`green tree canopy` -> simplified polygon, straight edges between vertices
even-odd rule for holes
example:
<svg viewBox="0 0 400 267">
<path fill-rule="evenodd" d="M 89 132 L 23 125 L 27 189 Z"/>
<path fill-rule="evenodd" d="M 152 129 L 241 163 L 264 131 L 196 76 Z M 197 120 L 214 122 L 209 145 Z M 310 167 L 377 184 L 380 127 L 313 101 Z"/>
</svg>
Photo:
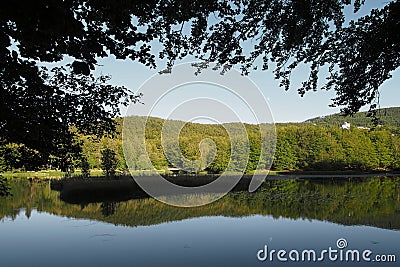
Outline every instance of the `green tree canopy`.
<svg viewBox="0 0 400 267">
<path fill-rule="evenodd" d="M 345 7 L 352 5 L 356 14 L 365 0 L 327 0 L 323 1 L 303 0 L 270 0 L 266 1 L 250 0 L 177 0 L 173 1 L 155 0 L 145 1 L 43 0 L 34 2 L 25 0 L 3 3 L 0 11 L 0 140 L 5 143 L 21 143 L 46 155 L 60 156 L 67 151 L 80 152 L 80 144 L 74 141 L 76 135 L 69 130 L 73 124 L 79 132 L 88 132 L 100 135 L 114 129 L 112 118 L 119 114 L 118 105 L 130 100 L 138 101 L 140 96 L 135 96 L 126 87 L 110 85 L 108 76 L 95 77 L 91 72 L 96 68 L 98 59 L 103 57 L 114 56 L 118 59 L 130 59 L 155 69 L 157 58 L 167 60 L 167 68 L 186 56 L 194 56 L 205 63 L 197 65 L 201 68 L 214 61 L 224 71 L 236 65 L 246 74 L 259 63 L 264 71 L 273 64 L 275 76 L 286 90 L 290 84 L 290 73 L 303 63 L 310 67 L 310 74 L 298 90 L 301 95 L 308 91 L 317 89 L 320 69 L 326 66 L 329 70 L 327 81 L 322 88 L 327 89 L 333 88 L 337 94 L 332 105 L 343 106 L 343 112 L 351 113 L 376 99 L 379 87 L 400 65 L 400 0 L 387 1 L 381 9 L 374 9 L 367 15 L 345 25 Z M 45 68 L 43 63 L 59 62 L 65 58 L 69 65 L 50 69 Z"/>
<path fill-rule="evenodd" d="M 103 170 L 105 175 L 108 177 L 112 177 L 114 176 L 116 171 L 117 165 L 116 153 L 112 150 L 108 148 L 106 148 L 101 151 L 102 156 L 101 161 L 101 166 Z"/>
</svg>

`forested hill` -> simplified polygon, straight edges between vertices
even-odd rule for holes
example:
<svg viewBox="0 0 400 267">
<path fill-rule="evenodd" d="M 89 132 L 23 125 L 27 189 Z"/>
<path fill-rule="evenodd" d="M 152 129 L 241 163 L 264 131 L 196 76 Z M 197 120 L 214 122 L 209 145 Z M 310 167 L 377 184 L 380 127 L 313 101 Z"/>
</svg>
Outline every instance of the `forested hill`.
<svg viewBox="0 0 400 267">
<path fill-rule="evenodd" d="M 113 137 L 108 136 L 100 139 L 81 134 L 78 141 L 82 143 L 82 159 L 66 158 L 75 167 L 80 168 L 82 162 L 87 162 L 90 168 L 97 169 L 102 167 L 102 153 L 107 150 L 112 150 L 116 155 L 117 169 L 126 170 L 128 164 L 132 170 L 147 171 L 151 170 L 168 171 L 168 167 L 175 166 L 196 173 L 204 171 L 211 173 L 221 173 L 225 170 L 250 173 L 256 169 L 265 170 L 272 166 L 273 170 L 400 170 L 400 127 L 386 126 L 369 129 L 354 127 L 347 129 L 325 123 L 289 123 L 272 125 L 266 124 L 259 125 L 231 123 L 221 125 L 211 124 L 186 123 L 182 121 L 173 121 L 156 118 L 134 117 L 127 117 L 123 119 L 117 119 L 117 134 Z M 41 163 L 40 154 L 20 144 L 7 144 L 0 148 L 0 171 L 17 170 L 34 170 L 40 168 L 48 170 L 59 167 L 49 162 Z M 345 119 L 357 126 L 357 122 Z M 177 135 L 169 135 L 168 132 L 175 132 Z M 124 131 L 124 140 L 122 136 L 122 127 Z M 337 121 L 340 126 L 344 121 Z"/>
<path fill-rule="evenodd" d="M 327 116 L 323 116 L 310 119 L 305 122 L 314 123 L 318 125 L 326 125 L 339 126 L 343 124 L 344 122 L 348 122 L 355 126 L 363 127 L 367 127 L 372 126 L 372 122 L 370 117 L 367 117 L 368 112 L 359 112 L 351 116 L 343 116 L 343 114 L 339 113 Z M 392 107 L 390 108 L 386 108 L 380 109 L 377 113 L 377 117 L 379 120 L 379 124 L 387 126 L 391 126 L 400 127 L 400 107 Z"/>
</svg>

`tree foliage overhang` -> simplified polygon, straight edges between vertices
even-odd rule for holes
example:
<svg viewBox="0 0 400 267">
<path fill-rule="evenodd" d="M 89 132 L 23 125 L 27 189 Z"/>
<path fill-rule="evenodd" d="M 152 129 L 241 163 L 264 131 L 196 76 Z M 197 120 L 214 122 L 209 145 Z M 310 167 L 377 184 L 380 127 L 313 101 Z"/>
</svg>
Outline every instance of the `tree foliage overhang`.
<svg viewBox="0 0 400 267">
<path fill-rule="evenodd" d="M 79 149 L 69 128 L 74 124 L 78 131 L 100 135 L 113 130 L 112 118 L 119 115 L 118 104 L 139 101 L 141 95 L 135 95 L 125 87 L 110 85 L 108 76 L 95 77 L 91 72 L 96 68 L 98 58 L 114 56 L 118 59 L 131 59 L 152 68 L 156 68 L 157 58 L 166 60 L 167 68 L 186 56 L 193 56 L 205 63 L 198 65 L 200 69 L 209 63 L 216 62 L 223 72 L 236 65 L 246 74 L 259 67 L 266 71 L 270 65 L 282 87 L 289 90 L 291 73 L 303 63 L 311 69 L 298 91 L 301 95 L 318 88 L 321 69 L 327 68 L 329 74 L 321 88 L 336 90 L 332 105 L 341 106 L 343 111 L 352 114 L 368 103 L 374 109 L 380 86 L 400 65 L 400 4 L 398 0 L 387 1 L 381 9 L 374 9 L 367 15 L 345 24 L 345 8 L 351 5 L 356 14 L 366 0 L 264 0 L 195 0 L 157 1 L 117 0 L 113 1 L 85 0 L 56 0 L 28 1 L 3 2 L 0 12 L 0 141 L 23 143 L 48 155 L 74 149 Z M 43 63 L 59 62 L 66 58 L 70 59 L 69 65 L 50 69 L 44 68 Z M 159 50 L 154 54 L 154 44 Z"/>
</svg>

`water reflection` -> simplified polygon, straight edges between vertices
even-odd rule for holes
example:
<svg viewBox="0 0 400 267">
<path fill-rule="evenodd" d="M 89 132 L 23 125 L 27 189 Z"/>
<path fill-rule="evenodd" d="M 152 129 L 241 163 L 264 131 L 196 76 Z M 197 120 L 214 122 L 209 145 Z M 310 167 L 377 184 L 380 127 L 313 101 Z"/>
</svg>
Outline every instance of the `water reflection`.
<svg viewBox="0 0 400 267">
<path fill-rule="evenodd" d="M 182 208 L 169 206 L 150 198 L 143 198 L 118 201 L 107 195 L 102 202 L 101 197 L 95 199 L 100 202 L 89 203 L 83 194 L 79 194 L 73 205 L 60 200 L 59 192 L 50 189 L 50 182 L 42 182 L 32 183 L 25 181 L 11 183 L 13 196 L 6 198 L 0 198 L 0 218 L 8 217 L 15 219 L 20 210 L 23 209 L 28 219 L 32 209 L 57 215 L 102 221 L 117 225 L 134 226 L 159 224 L 165 222 L 208 216 L 242 217 L 252 215 L 270 215 L 275 218 L 306 219 L 314 219 L 333 222 L 345 225 L 366 225 L 389 229 L 400 229 L 400 178 L 370 178 L 368 179 L 301 180 L 281 180 L 267 181 L 263 187 L 255 193 L 241 192 L 233 192 L 216 202 L 209 205 L 193 208 Z M 195 198 L 204 196 L 184 196 Z M 130 199 L 127 194 L 124 199 Z M 115 191 L 111 196 L 116 195 Z"/>
<path fill-rule="evenodd" d="M 376 253 L 396 255 L 400 259 L 398 251 L 400 236 L 400 210 L 399 179 L 376 178 L 359 180 L 268 181 L 257 193 L 233 192 L 216 202 L 206 206 L 191 208 L 179 208 L 166 205 L 150 198 L 132 199 L 124 201 L 114 201 L 108 196 L 103 201 L 92 203 L 81 197 L 70 204 L 60 200 L 60 192 L 51 189 L 48 182 L 31 183 L 24 181 L 12 183 L 12 197 L 0 198 L 0 237 L 1 266 L 120 266 L 246 266 L 365 266 L 364 262 L 357 263 L 329 262 L 261 262 L 257 260 L 256 253 L 266 245 L 271 249 L 314 249 L 319 250 L 334 247 L 338 238 L 345 238 L 352 249 L 369 249 Z M 385 266 L 397 266 L 399 262 L 385 263 Z M 371 262 L 367 266 L 381 266 L 381 264 Z"/>
</svg>

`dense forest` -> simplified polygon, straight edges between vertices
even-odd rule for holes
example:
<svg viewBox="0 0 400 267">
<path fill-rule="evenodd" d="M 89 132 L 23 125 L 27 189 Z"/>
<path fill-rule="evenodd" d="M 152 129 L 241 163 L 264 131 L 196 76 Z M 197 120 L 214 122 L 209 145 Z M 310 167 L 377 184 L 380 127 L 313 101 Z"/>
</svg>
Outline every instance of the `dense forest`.
<svg viewBox="0 0 400 267">
<path fill-rule="evenodd" d="M 117 119 L 117 134 L 99 139 L 93 136 L 81 135 L 78 141 L 83 143 L 83 152 L 82 159 L 70 159 L 68 164 L 79 169 L 84 161 L 91 169 L 102 167 L 102 152 L 106 149 L 114 151 L 116 160 L 116 168 L 121 171 L 125 171 L 129 168 L 140 171 L 156 170 L 168 172 L 168 167 L 176 166 L 189 172 L 196 173 L 202 172 L 215 173 L 220 173 L 225 170 L 250 173 L 255 170 L 266 170 L 272 165 L 273 170 L 389 170 L 400 169 L 400 132 L 398 127 L 390 126 L 381 126 L 369 129 L 353 126 L 349 129 L 342 129 L 333 123 L 319 125 L 315 123 L 294 123 L 270 125 L 266 124 L 259 125 L 232 123 L 219 125 L 215 124 L 207 124 L 187 123 L 180 121 L 167 121 L 157 118 L 129 117 L 129 119 Z M 23 145 L 13 144 L 2 147 L 0 162 L 1 170 L 31 170 L 41 159 L 38 152 L 26 149 Z M 179 139 L 161 135 L 164 126 L 173 129 L 179 129 Z M 47 162 L 42 165 L 43 169 L 58 168 Z M 124 128 L 124 142 L 121 136 Z M 393 112 L 400 109 L 389 109 Z M 124 157 L 124 148 L 127 153 Z"/>
<path fill-rule="evenodd" d="M 351 116 L 345 116 L 341 113 L 325 116 L 318 117 L 307 120 L 306 122 L 314 123 L 318 125 L 323 125 L 338 126 L 342 125 L 345 121 L 350 123 L 352 125 L 359 127 L 374 127 L 373 122 L 370 117 L 368 112 L 358 112 Z M 392 107 L 390 108 L 384 108 L 376 110 L 376 117 L 378 124 L 385 126 L 389 126 L 400 127 L 400 107 Z"/>
</svg>

